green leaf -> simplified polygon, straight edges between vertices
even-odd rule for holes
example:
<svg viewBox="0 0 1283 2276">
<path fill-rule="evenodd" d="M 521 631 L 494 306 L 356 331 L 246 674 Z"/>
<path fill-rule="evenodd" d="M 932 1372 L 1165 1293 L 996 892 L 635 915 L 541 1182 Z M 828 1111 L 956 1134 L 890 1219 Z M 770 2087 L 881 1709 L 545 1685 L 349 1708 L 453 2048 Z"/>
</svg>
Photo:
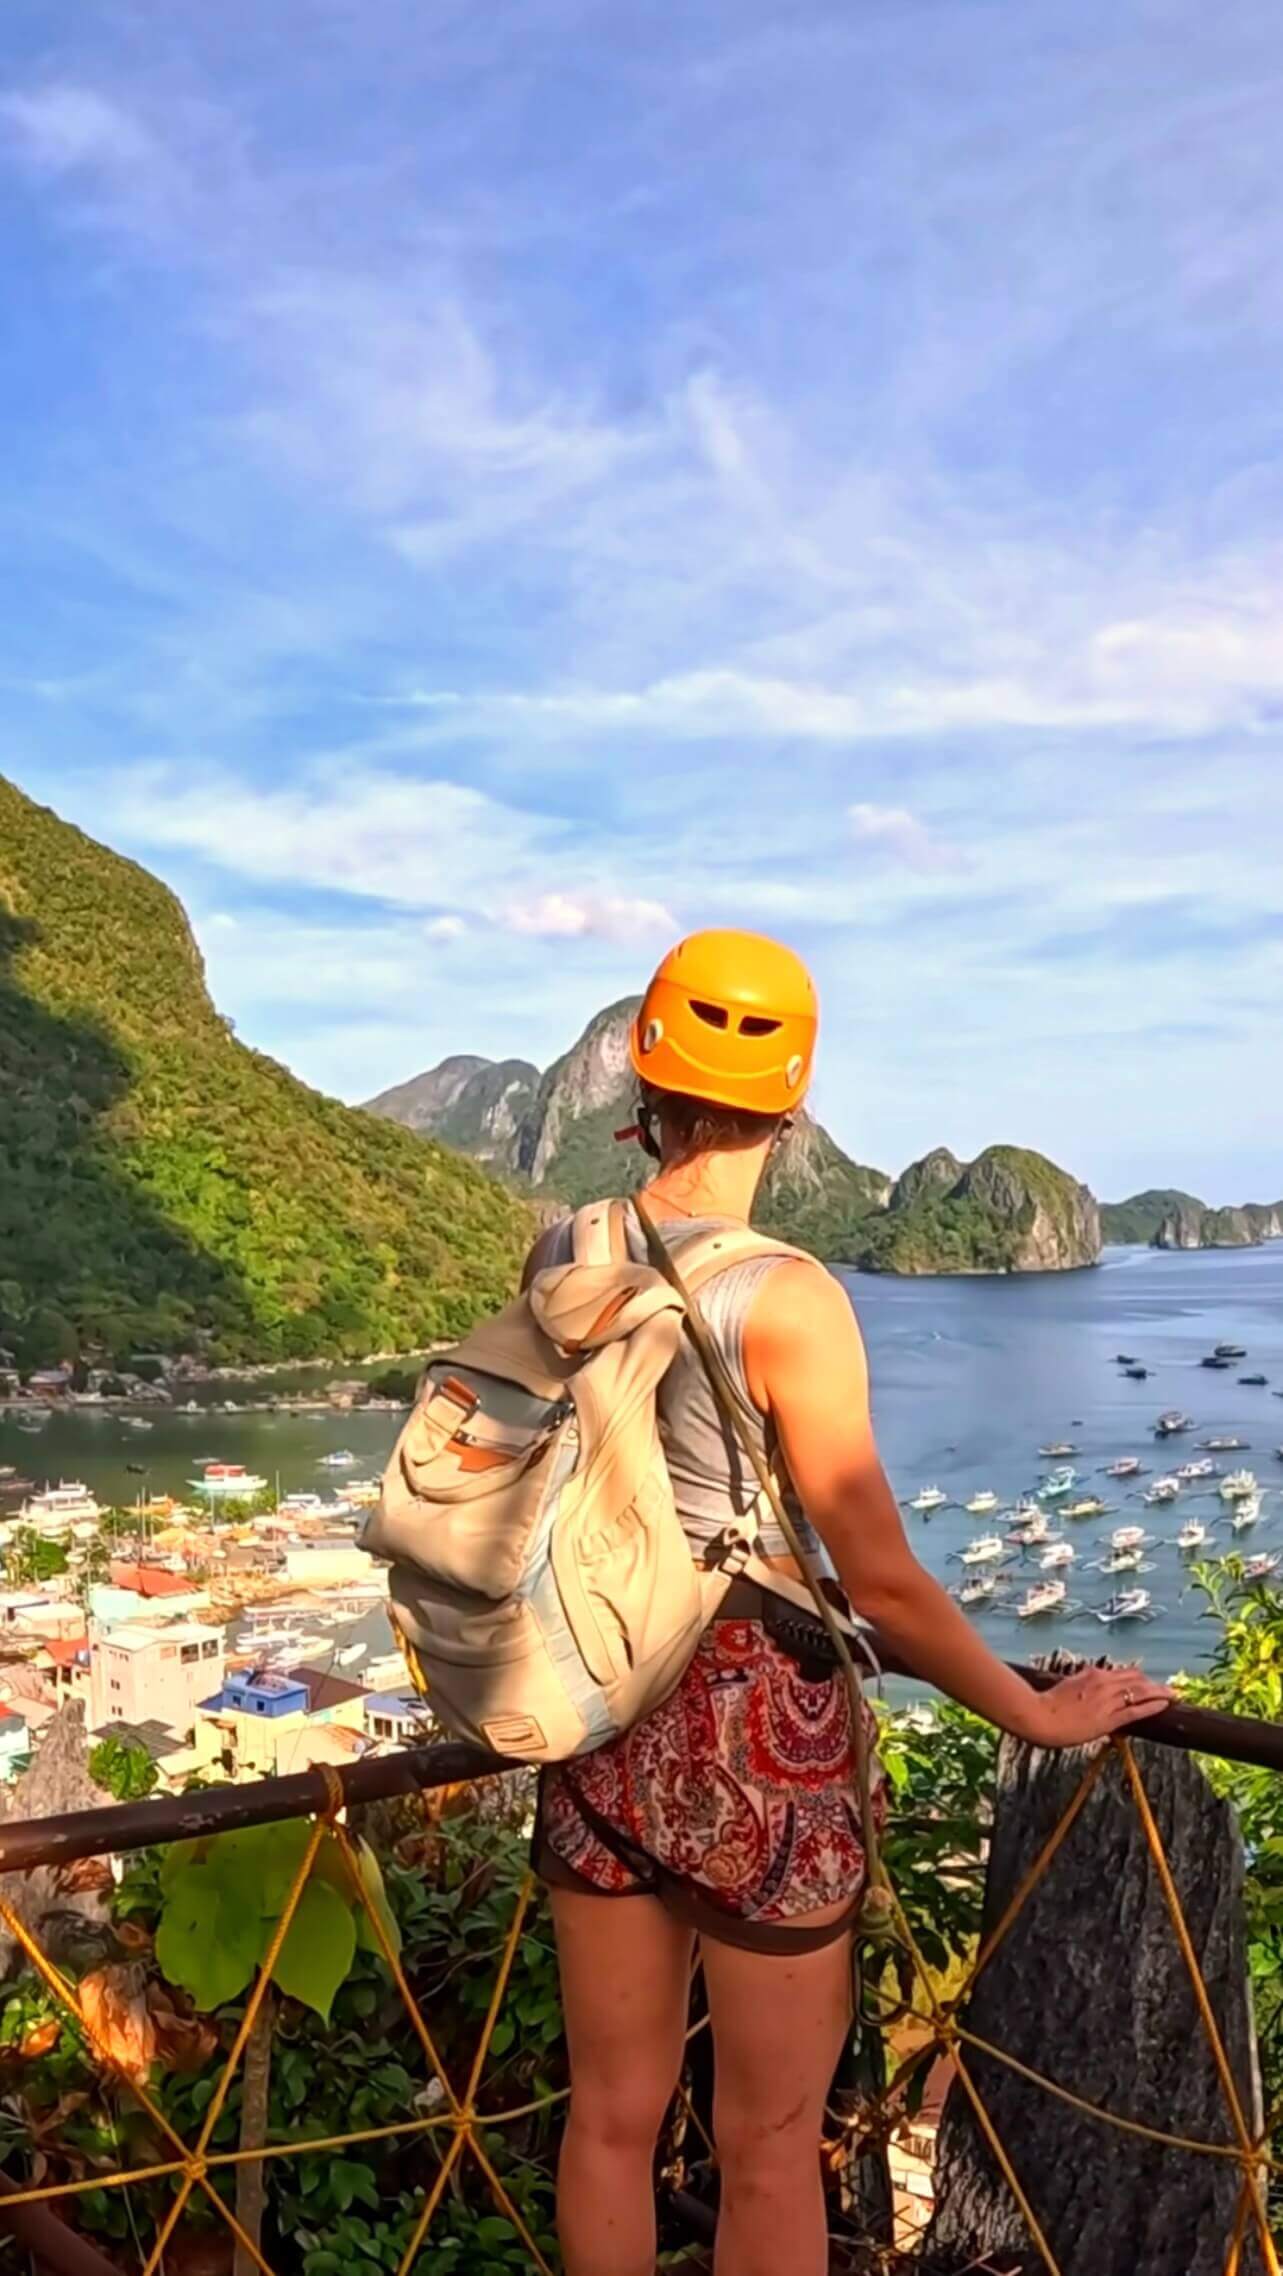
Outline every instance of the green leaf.
<svg viewBox="0 0 1283 2276">
<path fill-rule="evenodd" d="M 486 2245 L 507 2245 L 517 2239 L 517 2233 L 511 2222 L 501 2216 L 491 2215 L 479 2219 L 476 2228 L 477 2241 Z"/>
<path fill-rule="evenodd" d="M 368 1844 L 362 1840 L 357 1851 L 364 1905 L 357 1913 L 357 1941 L 361 1948 L 382 1953 L 382 1948 L 371 1925 L 370 1914 L 381 1924 L 392 1952 L 399 1957 L 402 1949 L 401 1929 L 389 1902 L 380 1866 Z"/>
<path fill-rule="evenodd" d="M 164 1916 L 156 1933 L 156 1959 L 167 1979 L 188 1992 L 197 2007 L 208 2011 L 237 1996 L 251 1980 L 258 1960 L 260 1926 L 253 1894 L 229 1885 L 202 1863 L 187 1865 L 174 1879 L 166 1897 Z"/>
<path fill-rule="evenodd" d="M 357 1943 L 351 1910 L 331 1887 L 323 1883 L 309 1883 L 304 1889 L 273 1971 L 275 1982 L 286 1995 L 298 1999 L 328 2022 L 334 1996 L 351 1967 Z"/>
</svg>

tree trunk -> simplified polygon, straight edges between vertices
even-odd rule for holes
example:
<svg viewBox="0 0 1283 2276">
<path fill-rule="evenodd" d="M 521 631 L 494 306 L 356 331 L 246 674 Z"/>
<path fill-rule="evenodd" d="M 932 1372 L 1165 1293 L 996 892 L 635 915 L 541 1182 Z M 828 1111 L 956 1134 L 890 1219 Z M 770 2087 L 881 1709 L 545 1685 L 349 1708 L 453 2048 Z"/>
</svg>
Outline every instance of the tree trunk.
<svg viewBox="0 0 1283 2276">
<path fill-rule="evenodd" d="M 1094 2105 L 1177 2135 L 1227 2144 L 1236 2138 L 1195 1998 L 1121 1761 L 1109 1763 L 1058 1854 L 980 1978 L 961 2021 L 971 2030 Z M 964 2046 L 962 2056 L 1065 2276 L 1223 2276 L 1241 2180 L 1234 2163 L 1151 2144 L 1073 2110 L 998 2062 Z M 1260 2096 L 1246 1963 L 1242 1848 L 1235 1821 L 1190 1758 L 1139 1742 L 1136 1753 L 1250 2130 L 1260 2127 Z M 1046 2268 L 959 2084 L 953 2084 L 942 2119 L 936 2166 L 936 2207 L 923 2259 L 932 2276 L 987 2261 L 1024 2272 Z M 1005 1738 L 999 1752 L 996 1813 L 986 1892 L 986 1928 L 994 1925 L 1075 1793 L 1085 1764 L 1082 1754 L 1043 1754 Z M 1251 2226 L 1240 2266 L 1244 2276 L 1258 2276 L 1263 2260 Z"/>
<path fill-rule="evenodd" d="M 269 1985 L 262 2000 L 242 2058 L 242 2102 L 239 2147 L 244 2151 L 265 2148 L 268 2134 L 272 2043 L 275 2018 L 275 1995 Z M 237 2166 L 235 2210 L 242 2227 L 256 2245 L 260 2245 L 266 2193 L 265 2167 L 261 2160 L 251 2160 Z M 240 2240 L 236 2241 L 233 2276 L 258 2276 L 257 2266 Z"/>
</svg>

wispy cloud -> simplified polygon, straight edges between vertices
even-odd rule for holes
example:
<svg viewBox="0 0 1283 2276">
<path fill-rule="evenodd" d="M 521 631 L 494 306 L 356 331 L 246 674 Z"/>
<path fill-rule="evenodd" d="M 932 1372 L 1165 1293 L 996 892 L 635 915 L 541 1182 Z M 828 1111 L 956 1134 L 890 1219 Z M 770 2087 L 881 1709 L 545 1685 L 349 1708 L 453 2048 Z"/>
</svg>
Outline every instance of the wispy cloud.
<svg viewBox="0 0 1283 2276">
<path fill-rule="evenodd" d="M 853 835 L 858 842 L 914 870 L 926 873 L 957 870 L 966 866 L 966 858 L 960 849 L 935 837 L 921 819 L 903 807 L 883 806 L 867 802 L 856 802 L 847 811 Z"/>
<path fill-rule="evenodd" d="M 643 898 L 596 895 L 554 890 L 540 895 L 532 901 L 509 904 L 502 913 L 504 923 L 517 934 L 552 939 L 598 935 L 616 941 L 641 941 L 656 934 L 672 936 L 678 931 L 678 921 L 663 903 Z"/>
<path fill-rule="evenodd" d="M 1155 1148 L 1225 1149 L 1216 1046 L 1196 1097 L 1168 1037 L 1192 1016 L 1224 1034 L 1275 955 L 1274 784 L 1283 761 L 1283 474 L 1274 380 L 1283 343 L 1283 237 L 1277 214 L 1278 21 L 1266 0 L 1211 18 L 1191 0 L 1160 12 L 1087 0 L 1066 43 L 1035 9 L 779 9 L 767 0 L 673 12 L 643 40 L 562 0 L 480 14 L 456 0 L 329 5 L 235 1 L 163 43 L 149 10 L 86 11 L 57 0 L 36 41 L 13 40 L 0 102 L 1 252 L 17 277 L 0 393 L 10 458 L 0 531 L 22 587 L 0 630 L 12 762 L 35 787 L 168 873 L 196 902 L 215 980 L 244 1029 L 358 1096 L 448 1047 L 527 1048 L 526 1025 L 546 1057 L 605 993 L 622 993 L 668 926 L 712 920 L 773 923 L 813 954 L 826 993 L 826 1107 L 856 1149 L 894 1162 L 944 1129 L 1038 1137 L 1090 1168 L 1129 1117 Z M 1119 1103 L 1109 1128 L 1063 1076 L 1077 1039 Z M 1241 1012 L 1265 1070 L 1268 1011 Z M 1265 1072 L 1261 1127 L 1283 1103 Z"/>
</svg>

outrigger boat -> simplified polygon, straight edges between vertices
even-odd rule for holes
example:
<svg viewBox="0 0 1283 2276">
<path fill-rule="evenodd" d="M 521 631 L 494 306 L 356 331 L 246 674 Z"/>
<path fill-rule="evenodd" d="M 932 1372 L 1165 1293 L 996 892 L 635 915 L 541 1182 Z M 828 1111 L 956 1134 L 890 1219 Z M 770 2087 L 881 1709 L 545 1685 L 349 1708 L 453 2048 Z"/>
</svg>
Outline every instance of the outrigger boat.
<svg viewBox="0 0 1283 2276">
<path fill-rule="evenodd" d="M 1138 1547 L 1120 1549 L 1111 1549 L 1105 1558 L 1099 1561 L 1098 1569 L 1108 1575 L 1141 1570 L 1144 1562 L 1143 1550 Z"/>
<path fill-rule="evenodd" d="M 1018 1617 L 1025 1619 L 1047 1615 L 1065 1608 L 1067 1592 L 1065 1581 L 1049 1580 L 1033 1584 L 1024 1598 L 1016 1608 Z"/>
<path fill-rule="evenodd" d="M 1006 1545 L 996 1533 L 977 1537 L 961 1554 L 961 1562 L 967 1565 L 979 1565 L 1000 1560 L 1006 1555 Z"/>
<path fill-rule="evenodd" d="M 1062 1504 L 1060 1515 L 1067 1520 L 1079 1520 L 1097 1517 L 1107 1513 L 1109 1506 L 1101 1497 L 1089 1495 L 1072 1502 Z"/>
<path fill-rule="evenodd" d="M 1054 1500 L 1071 1493 L 1076 1482 L 1076 1472 L 1071 1466 L 1066 1465 L 1053 1471 L 1038 1490 L 1039 1500 Z"/>
<path fill-rule="evenodd" d="M 1105 1606 L 1096 1609 L 1096 1618 L 1105 1624 L 1153 1617 L 1152 1599 L 1149 1591 L 1138 1586 L 1122 1590 L 1109 1598 Z"/>
<path fill-rule="evenodd" d="M 1258 1493 L 1258 1482 L 1252 1472 L 1244 1468 L 1228 1473 L 1220 1482 L 1218 1490 L 1221 1499 L 1231 1502 L 1247 1499 Z"/>
<path fill-rule="evenodd" d="M 1209 1528 L 1199 1519 L 1190 1519 L 1182 1527 L 1176 1539 L 1176 1544 L 1181 1553 L 1193 1553 L 1206 1545 L 1210 1538 Z"/>
<path fill-rule="evenodd" d="M 1163 1438 L 1184 1433 L 1194 1428 L 1192 1417 L 1178 1410 L 1168 1410 L 1159 1416 L 1154 1427 L 1156 1437 Z"/>
<path fill-rule="evenodd" d="M 1232 1532 L 1245 1531 L 1258 1522 L 1262 1513 L 1262 1495 L 1257 1492 L 1239 1499 L 1235 1504 L 1231 1521 Z"/>
<path fill-rule="evenodd" d="M 923 1513 L 928 1513 L 946 1504 L 949 1498 L 944 1490 L 935 1485 L 931 1485 L 922 1489 L 911 1501 L 909 1505 L 913 1510 Z"/>
<path fill-rule="evenodd" d="M 999 1507 L 999 1496 L 991 1489 L 984 1489 L 972 1495 L 965 1505 L 968 1515 L 988 1515 Z"/>
<path fill-rule="evenodd" d="M 1106 1468 L 1105 1475 L 1115 1478 L 1124 1478 L 1138 1475 L 1142 1468 L 1140 1456 L 1126 1455 L 1118 1458 Z"/>
</svg>

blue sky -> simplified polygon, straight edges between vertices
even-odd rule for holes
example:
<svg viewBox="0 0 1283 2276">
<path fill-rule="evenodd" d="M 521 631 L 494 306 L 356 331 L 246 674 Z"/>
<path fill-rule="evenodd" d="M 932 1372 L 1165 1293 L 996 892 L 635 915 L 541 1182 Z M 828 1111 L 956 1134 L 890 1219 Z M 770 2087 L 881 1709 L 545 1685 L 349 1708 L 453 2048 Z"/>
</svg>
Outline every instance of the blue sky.
<svg viewBox="0 0 1283 2276">
<path fill-rule="evenodd" d="M 170 880 L 189 905 L 222 1009 L 312 1082 L 356 1099 L 459 1048 L 550 1058 L 599 1004 L 637 985 L 669 934 L 708 921 L 777 928 L 814 960 L 826 1010 L 816 1108 L 853 1154 L 892 1169 L 938 1141 L 964 1154 L 997 1137 L 1040 1146 L 1106 1193 L 1177 1181 L 1222 1200 L 1283 1193 L 1283 393 L 1283 189 L 1278 165 L 1283 33 L 1274 1 L 1096 0 L 1030 9 L 1013 0 L 847 0 L 839 7 L 696 0 L 669 14 L 584 0 L 229 0 L 204 11 L 155 0 L 9 0 L 0 101 L 0 254 L 6 279 L 0 507 L 0 769 Z"/>
</svg>

